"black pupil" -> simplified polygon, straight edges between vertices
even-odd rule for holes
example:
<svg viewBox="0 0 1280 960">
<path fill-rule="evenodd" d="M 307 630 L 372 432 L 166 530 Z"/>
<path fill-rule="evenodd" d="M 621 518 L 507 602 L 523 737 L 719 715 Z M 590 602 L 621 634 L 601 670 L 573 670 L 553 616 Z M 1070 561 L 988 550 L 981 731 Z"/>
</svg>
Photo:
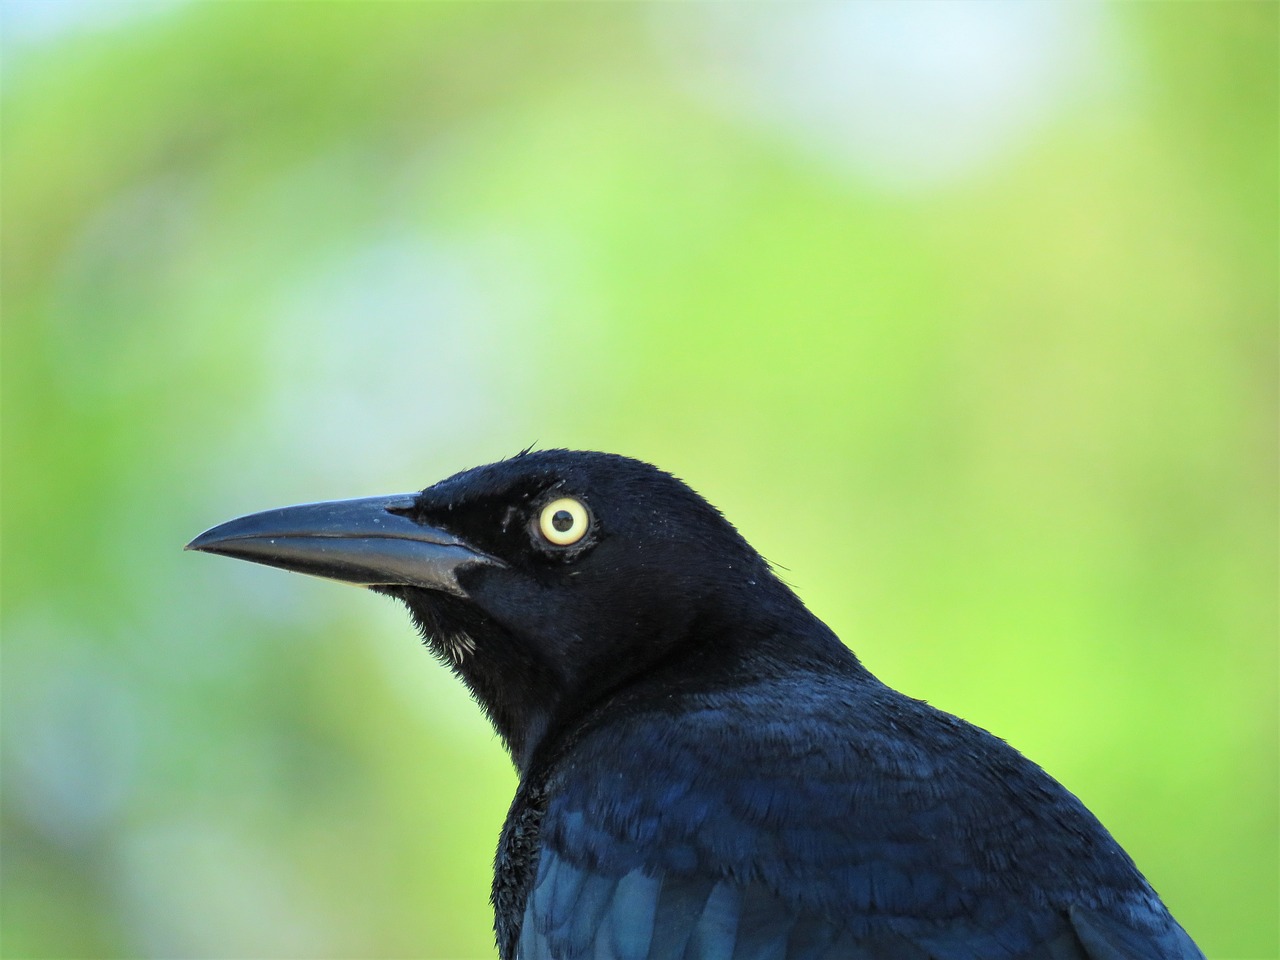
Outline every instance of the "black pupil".
<svg viewBox="0 0 1280 960">
<path fill-rule="evenodd" d="M 556 511 L 551 520 L 551 524 L 558 532 L 564 532 L 570 529 L 573 524 L 573 515 L 568 511 L 563 509 Z"/>
</svg>

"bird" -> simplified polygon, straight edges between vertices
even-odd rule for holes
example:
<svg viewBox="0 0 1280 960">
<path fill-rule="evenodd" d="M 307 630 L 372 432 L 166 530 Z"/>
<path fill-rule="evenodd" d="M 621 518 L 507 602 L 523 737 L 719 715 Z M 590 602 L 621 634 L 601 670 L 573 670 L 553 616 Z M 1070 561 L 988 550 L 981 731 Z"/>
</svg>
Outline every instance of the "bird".
<svg viewBox="0 0 1280 960">
<path fill-rule="evenodd" d="M 415 493 L 298 505 L 242 516 L 201 533 L 186 547 L 362 586 L 402 601 L 431 652 L 459 677 L 497 730 L 519 777 L 498 844 L 491 898 L 500 960 L 1190 960 L 1204 956 L 1113 836 L 1076 796 L 999 737 L 881 683 L 715 507 L 678 478 L 646 462 L 610 453 L 545 448 L 466 470 Z"/>
</svg>

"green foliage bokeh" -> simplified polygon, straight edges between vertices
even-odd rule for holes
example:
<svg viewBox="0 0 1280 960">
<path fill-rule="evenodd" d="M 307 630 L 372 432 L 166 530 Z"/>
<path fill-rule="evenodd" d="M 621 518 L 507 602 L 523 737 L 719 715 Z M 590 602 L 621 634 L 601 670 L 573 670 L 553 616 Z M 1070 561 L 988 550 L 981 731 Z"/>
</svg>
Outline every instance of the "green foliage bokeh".
<svg viewBox="0 0 1280 960">
<path fill-rule="evenodd" d="M 769 52 L 820 6 L 580 4 L 189 4 L 137 9 L 39 42 L 6 35 L 3 107 L 3 878 L 0 951 L 7 957 L 490 957 L 489 862 L 515 777 L 484 719 L 386 600 L 303 578 L 179 551 L 202 528 L 241 513 L 292 502 L 407 490 L 534 443 L 628 452 L 676 472 L 720 506 L 882 679 L 1001 734 L 1077 792 L 1113 831 L 1211 958 L 1278 956 L 1276 384 L 1277 268 L 1277 3 L 1093 5 L 1064 88 L 1000 146 L 954 172 L 895 170 L 776 111 L 784 85 L 810 82 L 807 104 L 823 108 L 823 78 Z M 912 33 L 914 16 L 948 56 L 970 36 L 938 5 L 906 4 L 884 42 Z M 743 49 L 781 73 L 744 78 Z M 968 15 L 1016 19 L 1013 7 L 967 4 Z"/>
</svg>

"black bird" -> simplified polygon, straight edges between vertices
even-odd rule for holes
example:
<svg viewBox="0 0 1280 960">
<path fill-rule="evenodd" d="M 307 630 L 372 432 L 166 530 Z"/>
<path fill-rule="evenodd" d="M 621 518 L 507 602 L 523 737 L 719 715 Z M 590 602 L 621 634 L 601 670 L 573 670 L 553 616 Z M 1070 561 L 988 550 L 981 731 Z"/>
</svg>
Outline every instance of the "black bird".
<svg viewBox="0 0 1280 960">
<path fill-rule="evenodd" d="M 521 779 L 499 842 L 492 895 L 498 951 L 503 960 L 729 960 L 1148 960 L 1203 957 L 1123 850 L 1079 800 L 1034 764 L 993 735 L 883 685 L 792 592 L 721 514 L 680 481 L 648 464 L 606 453 L 547 450 L 468 470 L 417 493 L 281 508 L 233 520 L 201 534 L 188 547 L 370 587 L 403 601 L 429 646 L 468 686 L 508 747 Z"/>
</svg>

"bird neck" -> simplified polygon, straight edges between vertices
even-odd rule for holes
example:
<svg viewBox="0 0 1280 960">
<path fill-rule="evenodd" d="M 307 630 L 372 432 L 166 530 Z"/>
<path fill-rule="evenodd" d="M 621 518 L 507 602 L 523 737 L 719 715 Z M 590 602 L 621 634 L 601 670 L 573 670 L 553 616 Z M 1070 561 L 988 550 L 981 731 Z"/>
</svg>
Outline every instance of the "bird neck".
<svg viewBox="0 0 1280 960">
<path fill-rule="evenodd" d="M 831 630 L 798 602 L 757 609 L 748 621 L 709 616 L 689 623 L 683 637 L 654 644 L 664 652 L 638 669 L 635 663 L 618 662 L 612 670 L 591 671 L 591 681 L 571 689 L 545 675 L 536 686 L 525 683 L 525 698 L 505 716 L 491 711 L 490 716 L 506 743 L 522 780 L 537 768 L 545 768 L 591 717 L 614 709 L 619 703 L 641 704 L 650 700 L 669 700 L 675 693 L 694 695 L 758 683 L 764 677 L 778 678 L 803 674 L 854 675 L 874 680 L 856 657 Z M 509 692 L 513 686 L 509 678 L 497 688 Z"/>
</svg>

